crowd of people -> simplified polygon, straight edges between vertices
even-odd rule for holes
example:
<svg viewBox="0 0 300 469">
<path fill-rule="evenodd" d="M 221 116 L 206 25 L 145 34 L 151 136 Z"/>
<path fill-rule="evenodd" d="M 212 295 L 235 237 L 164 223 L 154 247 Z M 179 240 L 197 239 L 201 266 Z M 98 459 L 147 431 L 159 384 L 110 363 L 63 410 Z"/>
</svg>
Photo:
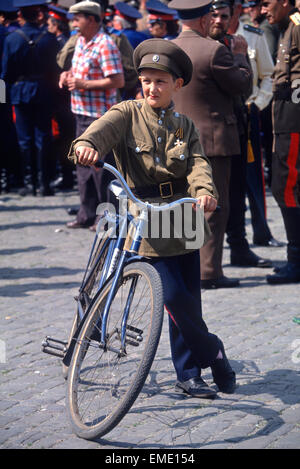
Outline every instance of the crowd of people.
<svg viewBox="0 0 300 469">
<path fill-rule="evenodd" d="M 246 238 L 245 215 L 247 204 L 251 217 L 254 245 L 280 247 L 284 243 L 274 238 L 268 225 L 265 186 L 269 184 L 280 207 L 287 236 L 287 263 L 267 278 L 269 283 L 300 282 L 299 130 L 299 106 L 291 101 L 291 90 L 300 73 L 300 15 L 293 0 L 287 0 L 283 6 L 281 0 L 215 0 L 188 0 L 182 5 L 177 1 L 139 0 L 112 2 L 103 0 L 77 2 L 68 8 L 48 0 L 0 0 L 0 28 L 1 76 L 6 84 L 6 103 L 1 103 L 1 191 L 17 190 L 24 197 L 27 193 L 51 196 L 58 190 L 68 190 L 78 187 L 81 202 L 75 219 L 67 224 L 69 229 L 88 228 L 95 231 L 98 219 L 96 212 L 99 204 L 110 199 L 107 188 L 111 176 L 101 170 L 72 164 L 67 157 L 71 142 L 116 103 L 142 97 L 141 87 L 133 61 L 133 53 L 138 45 L 150 38 L 160 38 L 177 43 L 192 60 L 194 69 L 192 81 L 174 99 L 176 110 L 192 119 L 198 129 L 204 152 L 211 164 L 213 177 L 219 196 L 219 208 L 206 216 L 212 235 L 201 251 L 201 276 L 203 288 L 232 288 L 239 285 L 239 280 L 225 277 L 222 268 L 223 247 L 225 238 L 230 248 L 231 265 L 250 267 L 272 267 L 271 261 L 255 255 Z M 109 151 L 104 160 L 114 165 L 114 155 Z M 272 125 L 272 105 L 274 110 Z"/>
</svg>

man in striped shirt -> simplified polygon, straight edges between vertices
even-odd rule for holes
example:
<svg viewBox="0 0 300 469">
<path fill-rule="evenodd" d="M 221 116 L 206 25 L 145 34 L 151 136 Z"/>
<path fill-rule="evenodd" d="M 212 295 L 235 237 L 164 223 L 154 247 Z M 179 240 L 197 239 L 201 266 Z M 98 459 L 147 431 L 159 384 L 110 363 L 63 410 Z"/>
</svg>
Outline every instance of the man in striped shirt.
<svg viewBox="0 0 300 469">
<path fill-rule="evenodd" d="M 100 117 L 113 105 L 117 103 L 117 89 L 124 87 L 124 79 L 120 53 L 114 42 L 101 28 L 101 8 L 97 2 L 83 1 L 72 6 L 69 11 L 74 14 L 73 21 L 73 27 L 78 30 L 81 34 L 76 44 L 71 70 L 61 73 L 59 87 L 67 86 L 71 94 L 71 107 L 76 119 L 76 136 L 81 135 L 91 123 Z M 84 167 L 77 165 L 77 175 L 80 198 L 80 208 L 76 219 L 66 225 L 70 228 L 81 228 L 93 226 L 95 222 L 97 206 L 103 201 L 104 194 L 101 185 L 102 171 L 94 168 Z"/>
</svg>

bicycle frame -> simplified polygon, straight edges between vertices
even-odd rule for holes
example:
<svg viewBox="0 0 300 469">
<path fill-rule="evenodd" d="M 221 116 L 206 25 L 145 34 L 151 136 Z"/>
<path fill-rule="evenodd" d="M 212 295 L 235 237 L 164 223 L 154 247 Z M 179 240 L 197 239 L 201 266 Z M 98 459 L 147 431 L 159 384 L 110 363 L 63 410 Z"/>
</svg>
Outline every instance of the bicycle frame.
<svg viewBox="0 0 300 469">
<path fill-rule="evenodd" d="M 108 273 L 111 275 L 114 271 L 114 276 L 112 286 L 108 295 L 102 316 L 101 327 L 101 339 L 100 346 L 106 350 L 106 333 L 107 323 L 110 307 L 115 295 L 124 266 L 131 253 L 138 253 L 142 239 L 142 235 L 147 218 L 147 210 L 144 208 L 138 218 L 134 231 L 133 239 L 129 250 L 122 250 L 118 264 L 114 270 L 113 259 L 112 259 L 110 269 Z M 121 325 L 121 343 L 122 345 L 120 353 L 125 353 L 125 348 L 126 326 L 128 314 L 133 296 L 134 281 L 131 286 L 126 306 L 123 315 Z M 120 232 L 120 233 L 115 250 L 116 255 L 118 255 L 119 246 L 124 245 L 125 223 L 124 219 Z M 132 219 L 131 226 L 133 227 L 135 223 Z M 127 226 L 127 219 L 126 221 L 126 228 Z"/>
</svg>

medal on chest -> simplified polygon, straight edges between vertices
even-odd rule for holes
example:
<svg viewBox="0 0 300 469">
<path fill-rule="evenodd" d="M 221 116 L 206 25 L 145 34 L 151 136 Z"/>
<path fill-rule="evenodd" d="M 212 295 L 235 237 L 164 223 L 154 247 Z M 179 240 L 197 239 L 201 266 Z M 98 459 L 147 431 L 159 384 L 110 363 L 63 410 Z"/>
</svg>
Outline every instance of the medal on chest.
<svg viewBox="0 0 300 469">
<path fill-rule="evenodd" d="M 175 137 L 177 137 L 177 140 L 176 140 L 174 145 L 177 146 L 182 146 L 183 144 L 183 136 L 184 138 L 183 132 L 183 128 L 179 128 L 175 133 Z"/>
</svg>

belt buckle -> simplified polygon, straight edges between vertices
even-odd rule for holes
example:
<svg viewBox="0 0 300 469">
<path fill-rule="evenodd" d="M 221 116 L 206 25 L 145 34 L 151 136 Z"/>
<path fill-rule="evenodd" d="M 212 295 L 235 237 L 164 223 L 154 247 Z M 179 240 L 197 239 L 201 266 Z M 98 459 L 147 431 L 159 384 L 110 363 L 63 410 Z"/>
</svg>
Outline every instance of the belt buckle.
<svg viewBox="0 0 300 469">
<path fill-rule="evenodd" d="M 161 197 L 162 198 L 164 199 L 169 198 L 173 196 L 173 191 L 172 182 L 167 182 L 159 184 L 159 189 Z M 167 186 L 169 187 L 169 193 L 168 195 L 164 195 L 164 191 L 163 187 L 164 187 Z"/>
</svg>

